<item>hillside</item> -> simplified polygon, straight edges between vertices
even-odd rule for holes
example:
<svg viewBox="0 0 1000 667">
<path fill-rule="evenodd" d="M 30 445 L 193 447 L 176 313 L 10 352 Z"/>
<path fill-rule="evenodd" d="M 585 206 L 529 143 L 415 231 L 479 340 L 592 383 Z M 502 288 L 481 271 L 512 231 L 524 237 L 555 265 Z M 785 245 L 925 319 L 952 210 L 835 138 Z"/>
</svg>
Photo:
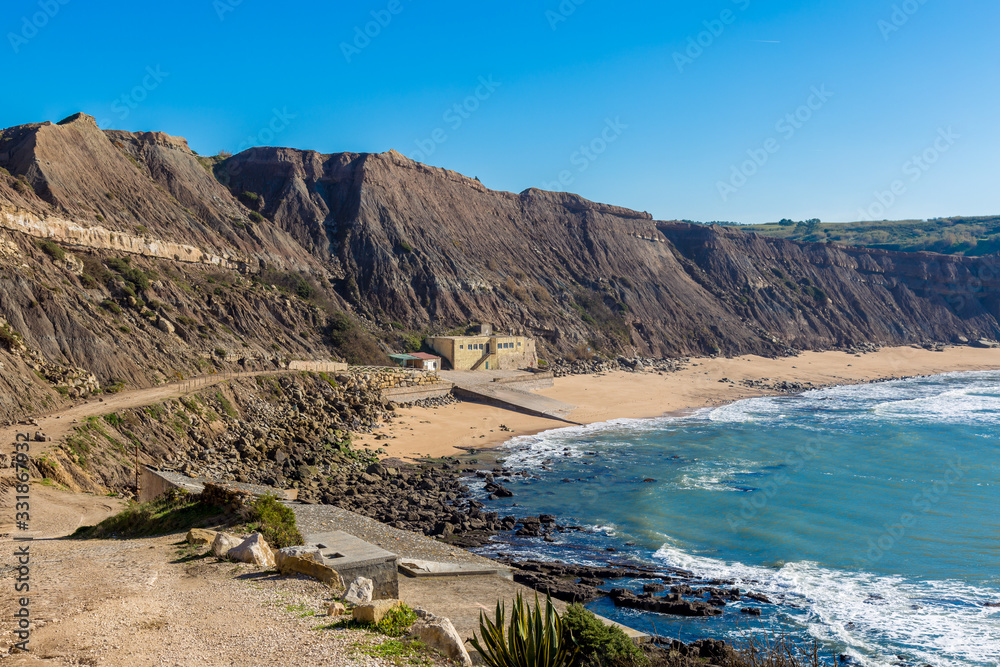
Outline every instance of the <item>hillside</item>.
<svg viewBox="0 0 1000 667">
<path fill-rule="evenodd" d="M 383 362 L 387 351 L 419 345 L 421 335 L 456 330 L 480 320 L 537 337 L 544 358 L 586 355 L 588 347 L 609 355 L 782 354 L 790 350 L 998 337 L 998 258 L 905 253 L 765 238 L 726 228 L 657 222 L 644 213 L 532 188 L 519 194 L 491 190 L 472 178 L 412 161 L 398 154 L 327 154 L 283 148 L 254 148 L 226 159 L 198 157 L 182 139 L 155 132 L 102 132 L 88 115 L 78 114 L 62 122 L 13 127 L 0 133 L 0 314 L 4 321 L 0 360 L 4 365 L 0 419 L 75 394 L 90 372 L 101 386 L 142 386 L 222 368 L 268 369 L 290 358 Z"/>
<path fill-rule="evenodd" d="M 815 223 L 787 221 L 783 224 L 733 225 L 734 228 L 768 237 L 810 242 L 830 242 L 841 245 L 913 252 L 921 251 L 970 256 L 980 256 L 1000 253 L 1000 216 L 943 218 L 925 221 L 919 220 L 845 223 Z"/>
</svg>

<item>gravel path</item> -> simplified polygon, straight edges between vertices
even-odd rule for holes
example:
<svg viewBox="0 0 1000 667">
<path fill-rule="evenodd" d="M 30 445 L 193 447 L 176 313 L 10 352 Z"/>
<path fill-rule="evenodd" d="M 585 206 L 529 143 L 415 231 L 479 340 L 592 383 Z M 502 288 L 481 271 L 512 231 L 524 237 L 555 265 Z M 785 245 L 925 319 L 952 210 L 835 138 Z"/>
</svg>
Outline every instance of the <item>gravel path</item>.
<svg viewBox="0 0 1000 667">
<path fill-rule="evenodd" d="M 37 539 L 31 543 L 31 652 L 5 655 L 13 640 L 14 595 L 0 595 L 0 665 L 23 667 L 38 665 L 125 665 L 133 667 L 160 665 L 257 666 L 261 667 L 335 665 L 339 667 L 390 667 L 395 662 L 366 654 L 386 638 L 362 631 L 318 628 L 331 622 L 324 612 L 331 599 L 330 589 L 312 579 L 284 577 L 249 566 L 200 556 L 206 549 L 191 550 L 181 543 L 182 534 L 164 537 L 132 540 L 91 540 Z M 45 517 L 48 509 L 60 510 L 47 496 L 61 492 L 35 490 L 32 509 L 52 528 L 59 515 Z M 0 589 L 13 592 L 14 571 L 0 568 Z M 98 512 L 107 500 L 91 496 L 65 494 L 80 504 L 90 498 Z M 79 521 L 74 514 L 58 534 L 64 534 Z M 427 664 L 444 665 L 443 660 Z"/>
<path fill-rule="evenodd" d="M 345 509 L 329 505 L 311 505 L 292 502 L 287 504 L 294 509 L 299 530 L 304 534 L 328 532 L 338 530 L 348 533 L 401 557 L 448 563 L 467 563 L 493 567 L 498 566 L 495 562 L 419 534 L 396 529 Z"/>
</svg>

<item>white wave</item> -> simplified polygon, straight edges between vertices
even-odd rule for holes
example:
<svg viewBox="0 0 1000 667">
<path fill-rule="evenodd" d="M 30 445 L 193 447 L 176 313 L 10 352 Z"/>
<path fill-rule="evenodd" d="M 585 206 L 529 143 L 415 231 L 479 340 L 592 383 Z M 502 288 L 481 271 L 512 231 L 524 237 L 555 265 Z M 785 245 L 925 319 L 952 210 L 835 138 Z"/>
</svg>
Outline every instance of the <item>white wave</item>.
<svg viewBox="0 0 1000 667">
<path fill-rule="evenodd" d="M 706 578 L 734 579 L 741 588 L 763 593 L 774 599 L 804 606 L 805 612 L 796 621 L 817 640 L 849 647 L 846 652 L 863 664 L 874 667 L 897 664 L 895 657 L 883 655 L 886 650 L 909 654 L 913 659 L 943 667 L 967 667 L 971 665 L 995 665 L 1000 663 L 1000 612 L 983 606 L 985 601 L 994 601 L 998 592 L 956 581 L 913 581 L 900 577 L 881 576 L 863 572 L 838 571 L 807 562 L 790 563 L 776 568 L 753 566 L 691 554 L 666 543 L 656 554 L 656 558 L 669 565 L 686 569 Z"/>
<path fill-rule="evenodd" d="M 875 406 L 875 414 L 880 417 L 917 419 L 926 421 L 969 424 L 974 423 L 996 423 L 1000 417 L 1000 387 L 973 387 L 950 390 L 934 395 L 882 403 Z"/>
</svg>

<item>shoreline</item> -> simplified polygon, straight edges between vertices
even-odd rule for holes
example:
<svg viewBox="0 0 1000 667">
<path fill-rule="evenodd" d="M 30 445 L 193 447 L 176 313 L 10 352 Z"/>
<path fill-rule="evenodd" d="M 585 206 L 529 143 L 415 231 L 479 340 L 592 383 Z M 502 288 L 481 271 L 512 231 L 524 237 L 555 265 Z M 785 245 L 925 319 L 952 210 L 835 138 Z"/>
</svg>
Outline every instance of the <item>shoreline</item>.
<svg viewBox="0 0 1000 667">
<path fill-rule="evenodd" d="M 798 356 L 773 359 L 748 355 L 730 358 L 693 358 L 680 370 L 673 372 L 634 372 L 620 371 L 591 375 L 575 375 L 556 378 L 554 386 L 534 393 L 578 406 L 568 418 L 585 426 L 620 419 L 645 419 L 683 415 L 692 411 L 729 404 L 739 400 L 772 395 L 789 395 L 823 387 L 859 384 L 943 373 L 1000 369 L 1000 350 L 950 346 L 939 352 L 912 346 L 889 348 L 863 354 L 836 351 L 802 352 Z M 569 427 L 565 422 L 532 416 L 472 401 L 430 408 L 398 407 L 393 420 L 373 433 L 354 437 L 355 447 L 385 450 L 381 457 L 414 461 L 467 455 L 471 451 L 494 450 L 514 438 Z"/>
</svg>

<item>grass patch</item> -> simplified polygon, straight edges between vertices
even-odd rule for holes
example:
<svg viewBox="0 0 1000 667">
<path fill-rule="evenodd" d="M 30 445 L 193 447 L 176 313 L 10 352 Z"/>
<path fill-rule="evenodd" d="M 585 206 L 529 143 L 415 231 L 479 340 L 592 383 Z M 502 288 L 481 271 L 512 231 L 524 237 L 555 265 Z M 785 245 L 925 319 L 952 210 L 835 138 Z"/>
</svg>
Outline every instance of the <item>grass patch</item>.
<svg viewBox="0 0 1000 667">
<path fill-rule="evenodd" d="M 224 413 L 231 418 L 237 418 L 239 415 L 230 401 L 220 392 L 216 392 L 216 397 Z"/>
<path fill-rule="evenodd" d="M 390 639 L 381 644 L 372 646 L 355 643 L 353 646 L 358 653 L 363 655 L 382 658 L 398 665 L 430 666 L 435 664 L 429 657 L 430 649 L 420 641 L 408 641 L 397 639 Z"/>
<path fill-rule="evenodd" d="M 361 629 L 392 637 L 401 637 L 407 634 L 411 626 L 417 621 L 418 617 L 412 608 L 405 604 L 401 604 L 390 610 L 382 620 L 375 624 L 358 622 L 352 618 L 346 618 L 328 625 L 320 626 L 316 630 L 345 629 Z"/>
<path fill-rule="evenodd" d="M 71 537 L 86 539 L 97 539 L 110 538 L 125 539 L 167 534 L 188 529 L 195 526 L 209 525 L 212 519 L 217 518 L 224 512 L 222 508 L 202 502 L 199 496 L 180 491 L 174 490 L 159 498 L 144 504 L 133 503 L 120 513 L 105 520 L 95 526 L 85 526 L 78 529 Z"/>
</svg>

